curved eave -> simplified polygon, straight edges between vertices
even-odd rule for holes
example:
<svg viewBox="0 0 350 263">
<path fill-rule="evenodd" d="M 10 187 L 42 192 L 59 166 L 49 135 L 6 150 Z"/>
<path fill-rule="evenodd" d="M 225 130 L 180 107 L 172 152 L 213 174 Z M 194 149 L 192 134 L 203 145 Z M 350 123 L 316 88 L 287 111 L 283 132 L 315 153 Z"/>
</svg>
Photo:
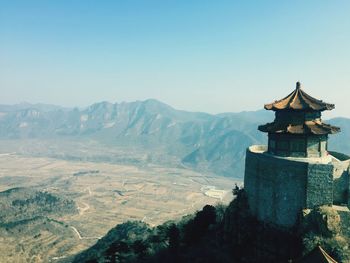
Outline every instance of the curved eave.
<svg viewBox="0 0 350 263">
<path fill-rule="evenodd" d="M 260 125 L 258 128 L 259 131 L 270 133 L 296 134 L 308 134 L 319 135 L 334 134 L 340 132 L 340 128 L 335 126 L 333 126 L 323 123 L 311 121 L 300 124 L 295 125 L 289 124 L 283 124 L 269 123 L 264 125 Z"/>
<path fill-rule="evenodd" d="M 289 108 L 283 107 L 277 107 L 272 104 L 265 104 L 263 109 L 277 111 L 283 110 L 287 110 L 304 111 L 319 111 L 332 110 L 336 107 L 335 106 L 334 104 L 328 104 L 323 107 L 287 107 Z"/>
</svg>

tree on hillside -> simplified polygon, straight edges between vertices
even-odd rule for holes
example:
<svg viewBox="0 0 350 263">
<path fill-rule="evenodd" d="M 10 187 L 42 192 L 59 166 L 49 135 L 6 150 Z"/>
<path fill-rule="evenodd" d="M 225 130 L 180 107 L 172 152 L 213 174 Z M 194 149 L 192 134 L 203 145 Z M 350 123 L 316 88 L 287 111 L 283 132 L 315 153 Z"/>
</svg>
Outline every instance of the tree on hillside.
<svg viewBox="0 0 350 263">
<path fill-rule="evenodd" d="M 190 244 L 196 241 L 202 237 L 207 231 L 209 225 L 217 223 L 216 222 L 216 211 L 215 207 L 210 205 L 205 205 L 202 210 L 198 212 L 197 213 L 194 219 L 190 220 L 185 226 L 184 233 L 184 238 L 186 243 Z"/>
<path fill-rule="evenodd" d="M 179 246 L 180 238 L 180 232 L 178 228 L 175 224 L 172 224 L 169 229 L 168 233 L 169 239 L 169 248 L 172 252 L 176 254 L 178 250 Z"/>
</svg>

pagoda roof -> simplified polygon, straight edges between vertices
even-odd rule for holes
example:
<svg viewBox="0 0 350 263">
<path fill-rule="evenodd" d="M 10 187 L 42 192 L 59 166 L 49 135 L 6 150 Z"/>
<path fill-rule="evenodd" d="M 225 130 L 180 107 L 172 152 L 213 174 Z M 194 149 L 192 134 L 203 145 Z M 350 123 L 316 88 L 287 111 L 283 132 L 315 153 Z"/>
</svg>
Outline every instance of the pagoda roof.
<svg viewBox="0 0 350 263">
<path fill-rule="evenodd" d="M 267 110 L 272 110 L 276 111 L 281 110 L 309 110 L 318 111 L 331 110 L 335 108 L 334 104 L 326 103 L 313 97 L 309 95 L 301 89 L 300 82 L 297 82 L 295 90 L 283 99 L 279 100 L 269 104 L 265 104 L 264 107 Z"/>
<path fill-rule="evenodd" d="M 319 120 L 313 120 L 311 121 L 305 121 L 304 123 L 300 124 L 279 123 L 277 122 L 268 123 L 264 125 L 259 125 L 258 129 L 263 132 L 273 133 L 277 133 L 300 134 L 310 134 L 319 135 L 332 134 L 340 132 L 340 128 L 326 124 Z"/>
</svg>

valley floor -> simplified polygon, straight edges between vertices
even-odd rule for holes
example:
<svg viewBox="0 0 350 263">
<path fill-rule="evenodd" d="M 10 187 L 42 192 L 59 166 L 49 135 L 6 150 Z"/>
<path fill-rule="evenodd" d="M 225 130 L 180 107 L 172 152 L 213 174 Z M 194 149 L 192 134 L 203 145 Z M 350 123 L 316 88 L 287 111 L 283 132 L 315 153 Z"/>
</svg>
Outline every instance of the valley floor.
<svg viewBox="0 0 350 263">
<path fill-rule="evenodd" d="M 181 168 L 172 168 L 152 165 L 144 166 L 122 165 L 99 162 L 68 161 L 42 157 L 31 157 L 9 152 L 0 154 L 0 192 L 17 187 L 27 187 L 47 192 L 73 200 L 78 208 L 78 213 L 54 217 L 55 221 L 34 223 L 30 225 L 23 225 L 23 229 L 19 226 L 12 230 L 0 229 L 3 233 L 0 240 L 0 262 L 57 262 L 64 257 L 75 254 L 92 245 L 110 229 L 117 224 L 130 220 L 140 220 L 153 226 L 192 213 L 201 208 L 206 204 L 227 203 L 232 199 L 231 191 L 237 180 L 222 177 L 208 176 L 189 170 Z"/>
</svg>

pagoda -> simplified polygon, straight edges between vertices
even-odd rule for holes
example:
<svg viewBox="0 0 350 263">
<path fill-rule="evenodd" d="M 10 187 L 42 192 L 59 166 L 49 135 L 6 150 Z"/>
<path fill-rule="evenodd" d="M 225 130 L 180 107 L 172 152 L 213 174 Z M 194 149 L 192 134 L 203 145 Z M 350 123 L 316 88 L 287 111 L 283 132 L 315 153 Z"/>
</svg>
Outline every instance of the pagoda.
<svg viewBox="0 0 350 263">
<path fill-rule="evenodd" d="M 271 110 L 275 111 L 275 121 L 258 127 L 260 131 L 268 133 L 268 152 L 272 154 L 280 156 L 303 157 L 324 157 L 327 153 L 327 144 L 328 134 L 333 134 L 339 132 L 340 128 L 329 125 L 324 123 L 321 118 L 321 112 L 325 110 L 331 110 L 335 108 L 334 104 L 326 103 L 309 95 L 301 89 L 300 82 L 297 82 L 295 90 L 284 98 L 264 106 L 265 110 Z"/>
<path fill-rule="evenodd" d="M 275 114 L 274 122 L 258 126 L 259 130 L 268 134 L 268 145 L 251 145 L 246 152 L 244 184 L 244 189 L 247 195 L 250 211 L 258 220 L 291 229 L 297 222 L 304 209 L 311 209 L 323 205 L 330 206 L 335 205 L 350 206 L 350 180 L 349 176 L 350 170 L 350 157 L 344 154 L 328 150 L 328 135 L 338 133 L 341 129 L 322 122 L 321 113 L 326 110 L 331 110 L 335 108 L 334 104 L 324 102 L 309 95 L 301 89 L 301 84 L 297 82 L 295 90 L 284 98 L 263 106 L 267 110 L 273 110 Z"/>
</svg>

